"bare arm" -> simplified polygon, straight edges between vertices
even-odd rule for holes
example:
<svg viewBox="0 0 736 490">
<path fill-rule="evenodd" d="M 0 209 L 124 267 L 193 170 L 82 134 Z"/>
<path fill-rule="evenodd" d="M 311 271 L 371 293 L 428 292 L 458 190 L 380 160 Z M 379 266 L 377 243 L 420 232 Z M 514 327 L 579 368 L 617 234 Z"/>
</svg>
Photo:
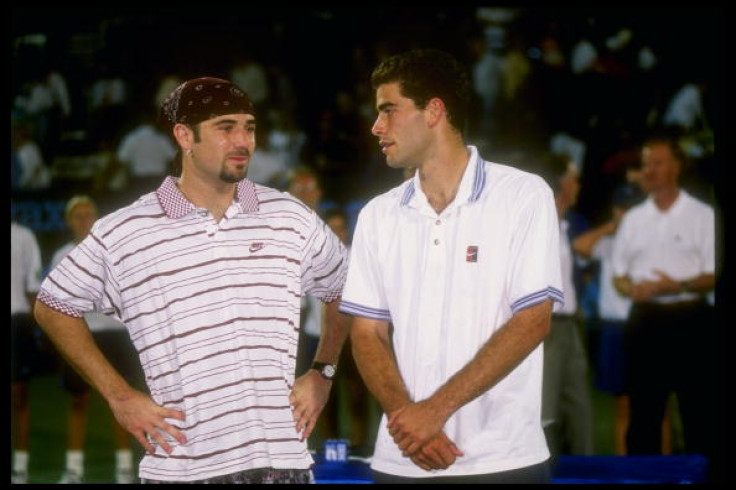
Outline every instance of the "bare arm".
<svg viewBox="0 0 736 490">
<path fill-rule="evenodd" d="M 389 425 L 390 433 L 404 453 L 413 454 L 422 447 L 424 443 L 441 429 L 451 415 L 463 406 L 490 389 L 517 367 L 545 338 L 550 330 L 552 307 L 552 301 L 548 300 L 542 303 L 523 310 L 517 313 L 483 345 L 473 359 L 452 377 L 429 398 L 406 406 L 392 416 Z"/>
<path fill-rule="evenodd" d="M 411 404 L 411 398 L 401 377 L 391 344 L 389 333 L 389 324 L 384 321 L 356 317 L 351 328 L 351 341 L 356 364 L 367 386 L 389 417 Z M 446 468 L 455 462 L 456 457 L 464 455 L 456 446 L 441 430 L 442 426 L 428 439 L 423 449 L 410 456 L 413 462 L 425 470 Z"/>
<path fill-rule="evenodd" d="M 583 233 L 578 236 L 573 240 L 571 245 L 574 252 L 584 257 L 588 258 L 592 257 L 595 246 L 600 239 L 608 235 L 613 234 L 616 230 L 616 226 L 615 222 L 611 221 Z"/>
<path fill-rule="evenodd" d="M 186 442 L 183 434 L 175 427 L 166 422 L 164 418 L 175 418 L 184 421 L 184 415 L 181 411 L 165 408 L 155 404 L 149 396 L 131 387 L 109 363 L 96 344 L 84 320 L 66 315 L 46 306 L 43 302 L 35 301 L 34 314 L 39 325 L 51 340 L 61 354 L 78 373 L 95 389 L 102 395 L 109 405 L 117 421 L 143 445 L 149 453 L 154 453 L 154 448 L 146 438 L 146 433 L 156 440 L 166 452 L 170 453 L 172 450 L 160 431 L 168 433 L 183 444 Z"/>
<path fill-rule="evenodd" d="M 297 423 L 297 432 L 302 433 L 302 438 L 307 438 L 311 435 L 319 415 L 327 402 L 333 382 L 325 379 L 316 370 L 309 370 L 296 380 L 290 396 L 290 402 L 293 408 L 294 418 Z M 338 311 L 339 298 L 325 305 L 325 321 L 321 332 L 320 339 L 314 360 L 326 363 L 337 364 L 342 349 L 349 331 L 349 325 L 347 317 Z"/>
<path fill-rule="evenodd" d="M 351 328 L 351 343 L 353 347 L 353 356 L 360 373 L 369 389 L 387 414 L 392 412 L 410 403 L 411 399 L 401 377 L 391 344 L 388 322 L 366 318 L 356 317 Z"/>
</svg>

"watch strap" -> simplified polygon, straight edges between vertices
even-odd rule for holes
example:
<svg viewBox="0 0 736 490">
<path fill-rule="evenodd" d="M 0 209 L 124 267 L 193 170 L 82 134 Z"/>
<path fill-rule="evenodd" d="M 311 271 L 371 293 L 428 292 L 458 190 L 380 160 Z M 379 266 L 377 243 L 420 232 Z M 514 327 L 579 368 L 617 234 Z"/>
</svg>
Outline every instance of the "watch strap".
<svg viewBox="0 0 736 490">
<path fill-rule="evenodd" d="M 334 364 L 314 361 L 311 368 L 318 371 L 325 379 L 333 379 L 336 372 L 336 365 Z M 332 371 L 331 375 L 328 374 L 328 371 Z"/>
</svg>

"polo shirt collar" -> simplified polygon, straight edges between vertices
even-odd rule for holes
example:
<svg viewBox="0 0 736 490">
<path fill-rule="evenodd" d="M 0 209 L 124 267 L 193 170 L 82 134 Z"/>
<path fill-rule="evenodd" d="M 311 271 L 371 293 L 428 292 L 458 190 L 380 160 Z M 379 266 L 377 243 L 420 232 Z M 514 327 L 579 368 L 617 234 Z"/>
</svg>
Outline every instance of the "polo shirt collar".
<svg viewBox="0 0 736 490">
<path fill-rule="evenodd" d="M 192 212 L 197 208 L 183 195 L 177 186 L 178 179 L 172 176 L 167 176 L 156 192 L 157 197 L 164 211 L 169 218 L 176 219 L 183 217 Z M 245 213 L 249 213 L 258 211 L 259 207 L 258 199 L 255 190 L 255 184 L 248 179 L 244 179 L 238 183 L 234 200 L 237 202 L 241 212 Z"/>
<path fill-rule="evenodd" d="M 650 213 L 658 215 L 669 215 L 674 216 L 679 214 L 683 208 L 685 208 L 691 197 L 683 188 L 679 188 L 679 192 L 677 197 L 671 206 L 667 210 L 663 211 L 658 208 L 654 201 L 654 198 L 650 195 L 645 201 L 645 205 Z"/>
<path fill-rule="evenodd" d="M 476 147 L 472 145 L 467 145 L 470 152 L 469 160 L 460 183 L 457 195 L 454 202 L 459 204 L 464 203 L 473 203 L 478 200 L 485 187 L 486 177 L 485 163 L 479 154 Z M 421 189 L 418 172 L 417 171 L 404 189 L 400 203 L 401 206 L 407 206 L 413 201 L 418 189 L 421 193 Z"/>
</svg>

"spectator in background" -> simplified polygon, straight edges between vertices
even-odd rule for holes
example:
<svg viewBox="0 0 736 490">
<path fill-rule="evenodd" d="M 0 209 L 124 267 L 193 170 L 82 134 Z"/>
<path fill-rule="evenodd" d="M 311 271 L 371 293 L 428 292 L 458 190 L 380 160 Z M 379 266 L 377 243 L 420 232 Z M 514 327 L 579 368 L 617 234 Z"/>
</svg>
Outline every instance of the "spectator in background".
<svg viewBox="0 0 736 490">
<path fill-rule="evenodd" d="M 248 169 L 248 179 L 256 183 L 284 190 L 288 187 L 290 170 L 298 165 L 299 159 L 288 149 L 296 149 L 297 145 L 291 145 L 289 141 L 279 140 L 280 147 L 274 147 L 274 141 L 272 137 L 274 130 L 268 121 L 258 125 L 256 137 L 259 143 L 253 155 L 253 160 Z"/>
<path fill-rule="evenodd" d="M 340 207 L 330 207 L 322 213 L 325 222 L 335 234 L 336 234 L 349 250 L 349 242 L 350 244 L 348 216 L 345 211 Z"/>
<path fill-rule="evenodd" d="M 24 68 L 19 75 L 22 81 L 19 91 L 15 96 L 13 103 L 14 109 L 21 112 L 25 116 L 29 118 L 32 130 L 32 139 L 36 141 L 47 161 L 53 161 L 60 138 L 65 124 L 72 115 L 72 105 L 66 78 L 54 65 L 54 61 L 48 55 L 44 48 L 34 46 L 24 45 L 21 56 L 21 64 Z"/>
<path fill-rule="evenodd" d="M 580 319 L 579 296 L 574 283 L 573 271 L 576 258 L 572 251 L 568 232 L 569 222 L 566 216 L 569 210 L 576 205 L 580 188 L 579 175 L 574 163 L 567 157 L 547 152 L 535 157 L 527 169 L 541 176 L 553 188 L 560 232 L 559 258 L 562 269 L 562 281 L 565 301 L 561 308 L 553 313 L 550 335 L 544 340 L 544 371 L 542 417 L 548 444 L 554 459 L 561 454 L 591 455 L 594 451 L 593 414 L 592 401 L 588 378 L 588 356 Z"/>
<path fill-rule="evenodd" d="M 71 404 L 68 416 L 66 464 L 65 471 L 59 482 L 65 484 L 84 483 L 84 447 L 86 436 L 87 417 L 91 387 L 68 363 L 62 362 L 62 385 L 71 396 Z M 133 347 L 126 326 L 104 313 L 87 313 L 84 318 L 95 340 L 105 355 L 128 382 L 139 389 L 146 389 L 137 352 Z M 65 219 L 72 236 L 72 240 L 57 250 L 52 257 L 50 268 L 56 267 L 67 254 L 86 238 L 98 216 L 97 206 L 88 196 L 76 195 L 68 201 L 65 210 Z M 129 435 L 113 417 L 112 425 L 115 447 L 115 483 L 122 484 L 134 483 L 133 462 Z"/>
<path fill-rule="evenodd" d="M 631 300 L 620 295 L 614 288 L 612 266 L 612 250 L 615 233 L 626 211 L 643 200 L 644 195 L 637 185 L 627 184 L 618 187 L 614 193 L 611 219 L 603 224 L 581 234 L 572 241 L 573 251 L 583 257 L 595 259 L 601 263 L 598 279 L 597 343 L 594 358 L 596 359 L 595 384 L 601 391 L 608 393 L 615 397 L 614 415 L 614 446 L 616 455 L 626 455 L 626 433 L 629 422 L 629 399 L 626 386 L 626 358 L 624 350 L 624 328 L 631 305 Z M 671 454 L 670 420 L 667 411 L 662 422 L 662 454 Z"/>
<path fill-rule="evenodd" d="M 233 83 L 240 87 L 248 93 L 253 103 L 260 107 L 266 108 L 270 94 L 270 87 L 268 73 L 264 65 L 259 61 L 253 57 L 248 55 L 251 48 L 247 47 L 246 49 L 240 51 L 241 55 L 240 59 L 231 66 L 229 76 Z"/>
<path fill-rule="evenodd" d="M 166 175 L 172 173 L 172 161 L 176 155 L 176 150 L 172 143 L 170 138 L 154 126 L 150 117 L 140 116 L 140 121 L 137 126 L 124 135 L 117 149 L 116 159 L 120 167 L 118 171 L 123 172 L 125 195 L 123 204 L 127 204 L 140 194 L 155 190 Z"/>
<path fill-rule="evenodd" d="M 128 97 L 127 81 L 111 67 L 111 61 L 103 58 L 96 65 L 96 69 L 97 77 L 89 89 L 89 100 L 88 107 L 91 113 L 103 112 L 110 108 L 119 107 L 123 106 L 127 103 Z"/>
<path fill-rule="evenodd" d="M 14 165 L 11 169 L 11 187 L 15 189 L 44 189 L 49 187 L 52 179 L 50 169 L 46 166 L 43 155 L 39 146 L 33 138 L 32 129 L 29 122 L 21 118 L 13 118 L 11 122 L 11 155 Z"/>
<path fill-rule="evenodd" d="M 677 395 L 684 436 L 685 452 L 714 457 L 713 446 L 716 434 L 712 410 L 716 388 L 713 384 L 714 320 L 705 295 L 713 291 L 715 283 L 715 217 L 713 208 L 693 197 L 680 187 L 679 180 L 688 159 L 671 135 L 657 134 L 649 137 L 642 146 L 643 175 L 649 196 L 644 202 L 630 209 L 621 221 L 614 241 L 612 263 L 615 287 L 619 293 L 633 302 L 626 328 L 625 341 L 628 371 L 627 383 L 630 400 L 630 422 L 626 438 L 628 454 L 661 454 L 661 423 L 670 392 Z"/>
<path fill-rule="evenodd" d="M 35 368 L 41 355 L 38 344 L 38 328 L 31 313 L 31 307 L 40 288 L 42 271 L 40 249 L 36 238 L 32 230 L 15 222 L 11 222 L 11 313 L 10 317 L 11 339 L 11 421 L 13 458 L 11 476 L 11 483 L 16 484 L 28 483 L 30 424 L 29 381 L 35 373 Z"/>
</svg>

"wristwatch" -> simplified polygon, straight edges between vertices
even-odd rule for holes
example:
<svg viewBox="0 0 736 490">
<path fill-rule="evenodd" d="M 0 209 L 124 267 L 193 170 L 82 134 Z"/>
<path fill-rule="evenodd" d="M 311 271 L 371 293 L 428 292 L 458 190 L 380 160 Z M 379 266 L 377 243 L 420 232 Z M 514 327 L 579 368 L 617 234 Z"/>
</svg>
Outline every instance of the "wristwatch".
<svg viewBox="0 0 736 490">
<path fill-rule="evenodd" d="M 336 373 L 336 365 L 327 363 L 317 362 L 315 361 L 312 365 L 311 369 L 317 370 L 321 375 L 324 378 L 328 380 L 332 380 Z"/>
</svg>

